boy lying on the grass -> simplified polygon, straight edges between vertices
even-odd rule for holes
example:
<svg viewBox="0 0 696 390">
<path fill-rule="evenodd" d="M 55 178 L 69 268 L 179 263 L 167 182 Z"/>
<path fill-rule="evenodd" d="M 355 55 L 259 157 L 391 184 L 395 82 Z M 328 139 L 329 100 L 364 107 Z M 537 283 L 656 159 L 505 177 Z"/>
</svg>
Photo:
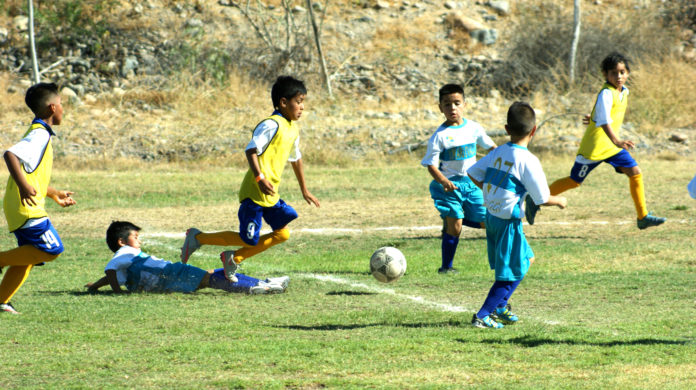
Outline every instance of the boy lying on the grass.
<svg viewBox="0 0 696 390">
<path fill-rule="evenodd" d="M 267 279 L 263 281 L 243 274 L 237 274 L 238 281 L 233 283 L 227 280 L 222 268 L 207 271 L 199 268 L 178 262 L 173 263 L 149 255 L 141 251 L 141 241 L 138 234 L 141 228 L 129 222 L 123 221 L 113 221 L 107 230 L 106 240 L 109 247 L 115 254 L 105 268 L 105 276 L 94 282 L 85 285 L 89 292 L 96 292 L 99 288 L 109 285 L 115 293 L 123 293 L 122 285 L 126 286 L 128 292 L 146 291 L 151 292 L 178 292 L 189 293 L 199 289 L 208 287 L 233 292 L 254 294 L 281 293 L 285 291 L 289 282 L 289 276 Z"/>
</svg>

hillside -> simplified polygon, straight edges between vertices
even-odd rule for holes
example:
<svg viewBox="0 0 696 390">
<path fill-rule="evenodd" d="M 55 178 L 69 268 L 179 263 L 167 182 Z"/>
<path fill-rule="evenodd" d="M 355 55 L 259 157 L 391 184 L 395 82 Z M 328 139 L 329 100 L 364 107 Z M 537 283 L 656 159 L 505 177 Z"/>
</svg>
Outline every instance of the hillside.
<svg viewBox="0 0 696 390">
<path fill-rule="evenodd" d="M 230 1 L 170 1 L 63 0 L 35 6 L 41 78 L 64 85 L 68 111 L 56 149 L 67 160 L 131 158 L 148 161 L 219 159 L 243 164 L 239 150 L 248 138 L 249 130 L 271 110 L 268 89 L 275 76 L 290 72 L 306 80 L 310 91 L 306 115 L 302 118 L 303 142 L 309 160 L 342 165 L 419 145 L 441 120 L 436 104 L 437 88 L 448 81 L 467 85 L 469 115 L 494 134 L 501 134 L 505 109 L 512 100 L 529 99 L 539 111 L 540 122 L 549 118 L 534 145 L 538 150 L 573 151 L 583 131 L 578 114 L 589 110 L 598 83 L 597 58 L 619 46 L 637 62 L 630 86 L 635 89 L 626 134 L 639 140 L 639 152 L 668 151 L 673 154 L 687 154 L 696 121 L 695 65 L 694 6 L 681 0 L 657 4 L 639 0 L 583 1 L 583 28 L 576 83 L 567 80 L 568 34 L 572 27 L 572 10 L 562 1 L 365 1 L 313 2 L 312 10 L 317 23 L 333 94 L 331 98 L 325 89 L 306 2 L 271 2 L 264 6 Z M 30 58 L 26 42 L 26 1 L 10 0 L 0 2 L 0 94 L 6 108 L 0 115 L 2 147 L 7 147 L 21 135 L 29 118 L 21 98 L 30 81 Z"/>
</svg>

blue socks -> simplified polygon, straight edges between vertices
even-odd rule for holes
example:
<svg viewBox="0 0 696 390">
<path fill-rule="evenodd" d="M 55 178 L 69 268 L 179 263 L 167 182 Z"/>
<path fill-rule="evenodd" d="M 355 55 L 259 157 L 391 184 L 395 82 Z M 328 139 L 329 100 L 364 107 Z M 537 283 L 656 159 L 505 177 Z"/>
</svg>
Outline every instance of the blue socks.
<svg viewBox="0 0 696 390">
<path fill-rule="evenodd" d="M 446 233 L 443 233 L 442 238 L 442 268 L 447 269 L 452 268 L 454 258 L 459 241 L 459 237 L 452 236 Z"/>
<path fill-rule="evenodd" d="M 477 317 L 481 319 L 489 315 L 497 308 L 506 306 L 509 299 L 522 280 L 517 281 L 496 281 L 491 288 L 487 297 L 482 307 L 477 314 Z"/>
<path fill-rule="evenodd" d="M 224 269 L 218 267 L 210 277 L 209 284 L 211 288 L 224 290 L 230 292 L 239 292 L 244 293 L 248 292 L 250 288 L 256 286 L 260 280 L 243 274 L 237 273 L 238 282 L 233 283 L 226 279 L 224 275 Z"/>
</svg>

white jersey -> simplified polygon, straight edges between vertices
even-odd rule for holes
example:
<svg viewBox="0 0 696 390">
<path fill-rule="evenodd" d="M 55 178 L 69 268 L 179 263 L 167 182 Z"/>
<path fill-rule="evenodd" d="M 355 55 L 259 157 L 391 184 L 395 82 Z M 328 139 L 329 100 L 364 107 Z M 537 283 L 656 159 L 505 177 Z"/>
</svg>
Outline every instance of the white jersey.
<svg viewBox="0 0 696 390">
<path fill-rule="evenodd" d="M 487 134 L 479 123 L 465 119 L 461 125 L 452 127 L 443 125 L 439 126 L 429 140 L 426 153 L 421 163 L 424 167 L 431 166 L 436 166 L 446 178 L 450 178 L 456 176 L 466 176 L 468 170 L 476 161 L 477 144 L 487 150 L 495 146 L 495 144 Z"/>
<path fill-rule="evenodd" d="M 105 271 L 110 270 L 115 270 L 117 275 L 118 283 L 125 286 L 127 278 L 127 270 L 131 265 L 136 256 L 137 256 L 143 251 L 126 245 L 121 247 L 114 255 L 105 268 Z M 153 256 L 151 256 L 145 261 L 144 266 L 154 268 L 163 268 L 171 262 L 160 259 Z M 153 275 L 151 283 L 141 280 L 141 284 L 145 285 L 158 283 L 159 278 Z"/>
<path fill-rule="evenodd" d="M 483 183 L 483 190 L 484 204 L 490 214 L 502 219 L 520 219 L 523 214 L 521 210 L 525 194 L 531 197 L 535 204 L 540 205 L 548 201 L 550 193 L 546 178 L 539 160 L 527 148 L 510 143 L 498 147 L 479 161 L 469 169 L 468 174 L 474 179 Z"/>
<path fill-rule="evenodd" d="M 593 120 L 598 127 L 607 124 L 612 124 L 613 121 L 610 114 L 613 103 L 613 99 L 612 92 L 608 89 L 602 89 L 598 97 L 594 110 L 594 116 Z M 624 86 L 619 95 L 619 99 L 620 101 L 627 97 L 630 91 Z M 620 129 L 614 129 L 614 131 L 618 131 Z"/>
</svg>

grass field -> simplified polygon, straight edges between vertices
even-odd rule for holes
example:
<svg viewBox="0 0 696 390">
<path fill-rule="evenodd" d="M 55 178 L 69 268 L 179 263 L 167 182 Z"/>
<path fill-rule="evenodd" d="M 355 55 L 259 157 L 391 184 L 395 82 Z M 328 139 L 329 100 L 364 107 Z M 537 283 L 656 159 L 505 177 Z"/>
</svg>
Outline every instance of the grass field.
<svg viewBox="0 0 696 390">
<path fill-rule="evenodd" d="M 303 203 L 291 172 L 286 172 L 282 195 L 301 215 L 291 226 L 291 240 L 243 263 L 245 273 L 259 277 L 289 275 L 293 279 L 286 294 L 258 296 L 231 294 L 209 289 L 190 294 L 87 294 L 81 286 L 100 277 L 110 256 L 103 234 L 111 219 L 127 219 L 143 227 L 144 250 L 166 259 L 177 260 L 185 229 L 193 225 L 204 231 L 237 229 L 236 194 L 243 170 L 178 166 L 126 166 L 96 171 L 54 169 L 53 187 L 76 191 L 77 206 L 65 210 L 49 205 L 50 216 L 65 242 L 66 252 L 54 262 L 35 268 L 13 301 L 22 316 L 0 315 L 3 336 L 0 340 L 0 388 L 198 388 L 295 388 L 520 388 L 696 388 L 695 249 L 696 201 L 688 197 L 686 185 L 694 173 L 694 160 L 663 161 L 637 155 L 644 173 L 649 209 L 669 220 L 664 226 L 638 231 L 625 177 L 614 174 L 608 166 L 599 167 L 580 189 L 568 193 L 569 209 L 543 208 L 535 226 L 524 226 L 538 259 L 510 302 L 522 321 L 499 331 L 474 328 L 469 325 L 472 314 L 479 309 L 494 278 L 486 262 L 484 233 L 465 229 L 455 260 L 460 275 L 439 276 L 439 221 L 428 195 L 428 173 L 414 160 L 376 168 L 342 168 L 306 167 L 308 185 L 323 204 L 318 210 Z M 408 258 L 408 272 L 398 283 L 379 284 L 367 271 L 370 253 L 384 245 L 397 246 Z M 573 157 L 542 157 L 549 181 L 567 174 Z M 202 247 L 189 262 L 203 268 L 219 267 L 219 247 Z M 1 248 L 15 247 L 13 235 L 0 237 Z"/>
</svg>

